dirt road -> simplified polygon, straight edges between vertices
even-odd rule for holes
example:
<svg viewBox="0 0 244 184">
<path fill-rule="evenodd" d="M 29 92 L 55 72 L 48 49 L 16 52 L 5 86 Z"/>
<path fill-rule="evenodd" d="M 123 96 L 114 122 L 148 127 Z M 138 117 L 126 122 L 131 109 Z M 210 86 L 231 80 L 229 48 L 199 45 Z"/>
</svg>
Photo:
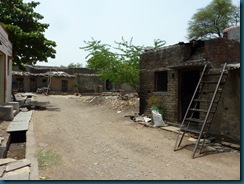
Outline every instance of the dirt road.
<svg viewBox="0 0 244 184">
<path fill-rule="evenodd" d="M 175 152 L 173 150 L 176 137 L 175 133 L 163 130 L 159 128 L 149 128 L 134 122 L 124 116 L 139 111 L 135 109 L 122 110 L 121 112 L 111 108 L 107 105 L 95 105 L 87 102 L 93 98 L 91 97 L 61 96 L 39 96 L 35 99 L 41 104 L 47 106 L 47 110 L 33 112 L 32 120 L 34 124 L 34 133 L 36 141 L 36 154 L 41 164 L 39 172 L 41 178 L 49 180 L 240 180 L 240 152 L 235 152 L 219 153 L 193 159 L 191 159 L 192 151 L 185 149 Z"/>
</svg>

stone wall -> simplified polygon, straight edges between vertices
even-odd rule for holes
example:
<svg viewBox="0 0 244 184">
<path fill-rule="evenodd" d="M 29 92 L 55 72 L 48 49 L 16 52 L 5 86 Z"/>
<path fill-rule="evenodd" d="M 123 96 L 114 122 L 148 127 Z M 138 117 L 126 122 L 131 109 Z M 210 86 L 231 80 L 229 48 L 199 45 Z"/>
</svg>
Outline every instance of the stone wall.
<svg viewBox="0 0 244 184">
<path fill-rule="evenodd" d="M 103 82 L 102 82 L 97 74 L 78 74 L 77 77 L 77 82 L 80 94 L 81 93 L 96 93 L 100 92 L 98 87 L 103 85 Z"/>
</svg>

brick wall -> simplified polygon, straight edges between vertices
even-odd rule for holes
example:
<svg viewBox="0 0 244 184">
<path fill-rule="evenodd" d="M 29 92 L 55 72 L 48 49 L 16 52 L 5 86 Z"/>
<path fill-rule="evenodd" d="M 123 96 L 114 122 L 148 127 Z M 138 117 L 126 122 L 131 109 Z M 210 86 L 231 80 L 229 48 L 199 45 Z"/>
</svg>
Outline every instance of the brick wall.
<svg viewBox="0 0 244 184">
<path fill-rule="evenodd" d="M 216 39 L 210 40 L 209 41 L 205 41 L 203 55 L 204 58 L 212 62 L 214 66 L 219 67 L 221 64 L 226 63 L 231 63 L 240 62 L 240 46 L 239 42 L 232 40 L 231 40 L 220 38 Z"/>
<path fill-rule="evenodd" d="M 191 61 L 191 65 L 199 64 L 200 60 L 203 61 L 207 61 L 212 63 L 212 66 L 217 67 L 221 66 L 225 62 L 229 63 L 233 63 L 240 62 L 240 45 L 237 41 L 221 38 L 205 41 L 199 41 L 188 43 L 181 43 L 166 47 L 156 50 L 151 50 L 147 51 L 141 55 L 140 70 L 140 114 L 145 114 L 150 115 L 150 108 L 147 102 L 148 98 L 153 95 L 159 96 L 162 100 L 161 101 L 161 106 L 165 109 L 164 118 L 169 121 L 173 122 L 177 122 L 179 118 L 179 94 L 180 90 L 179 85 L 180 80 L 179 75 L 179 68 L 173 68 L 170 66 L 185 65 L 185 69 L 191 70 L 190 66 L 188 66 L 188 62 Z M 155 71 L 168 71 L 168 88 L 167 92 L 155 92 Z"/>
</svg>

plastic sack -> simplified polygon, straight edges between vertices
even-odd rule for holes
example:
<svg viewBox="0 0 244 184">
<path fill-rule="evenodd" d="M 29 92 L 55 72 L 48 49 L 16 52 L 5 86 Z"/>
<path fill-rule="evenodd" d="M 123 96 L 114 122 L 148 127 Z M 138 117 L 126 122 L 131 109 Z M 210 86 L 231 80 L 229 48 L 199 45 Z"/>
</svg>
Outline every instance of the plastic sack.
<svg viewBox="0 0 244 184">
<path fill-rule="evenodd" d="M 152 120 L 153 118 L 154 127 L 157 127 L 166 126 L 166 125 L 163 120 L 162 116 L 158 111 L 154 110 L 150 111 L 152 112 L 152 118 L 153 116 Z"/>
</svg>

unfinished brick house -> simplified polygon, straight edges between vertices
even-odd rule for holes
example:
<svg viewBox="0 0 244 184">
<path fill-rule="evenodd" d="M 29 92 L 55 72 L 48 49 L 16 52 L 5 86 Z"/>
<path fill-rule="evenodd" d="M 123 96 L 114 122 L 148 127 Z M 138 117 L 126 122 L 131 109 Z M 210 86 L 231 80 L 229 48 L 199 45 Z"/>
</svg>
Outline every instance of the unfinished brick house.
<svg viewBox="0 0 244 184">
<path fill-rule="evenodd" d="M 225 63 L 227 63 L 229 72 L 226 84 L 225 84 L 210 131 L 212 134 L 223 135 L 237 141 L 240 141 L 240 44 L 238 41 L 225 38 L 219 38 L 205 41 L 198 40 L 187 43 L 182 42 L 156 50 L 150 50 L 146 51 L 141 55 L 140 70 L 140 114 L 145 114 L 150 115 L 150 107 L 147 102 L 148 98 L 154 95 L 160 97 L 161 101 L 161 105 L 164 111 L 163 115 L 165 120 L 172 123 L 181 123 L 192 96 L 199 80 L 201 72 L 205 63 L 212 69 L 220 68 Z"/>
</svg>

